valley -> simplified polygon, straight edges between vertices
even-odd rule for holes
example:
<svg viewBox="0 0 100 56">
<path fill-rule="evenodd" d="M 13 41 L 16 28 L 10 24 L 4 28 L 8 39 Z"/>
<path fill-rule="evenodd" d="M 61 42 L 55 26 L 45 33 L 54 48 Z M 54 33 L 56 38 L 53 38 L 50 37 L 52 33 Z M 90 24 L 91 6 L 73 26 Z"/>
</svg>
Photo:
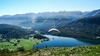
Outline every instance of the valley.
<svg viewBox="0 0 100 56">
<path fill-rule="evenodd" d="M 52 56 L 59 55 L 74 55 L 79 56 L 83 54 L 89 55 L 91 56 L 92 54 L 95 55 L 99 55 L 100 39 L 100 12 L 99 14 L 100 9 L 96 10 L 94 10 L 89 12 L 73 11 L 64 11 L 54 12 L 50 12 L 36 13 L 38 14 L 32 13 L 21 14 L 11 15 L 4 15 L 0 17 L 0 55 L 4 55 L 7 56 L 8 53 L 10 54 L 8 56 L 13 55 L 17 56 L 18 55 L 23 55 L 21 56 L 30 55 L 36 55 L 34 56 L 44 55 L 46 52 L 46 55 L 54 55 Z M 85 49 L 84 50 L 84 51 L 81 50 Z M 3 53 L 4 51 L 5 53 L 5 54 Z M 42 53 L 43 51 L 43 55 Z M 86 51 L 88 52 L 85 52 Z M 80 53 L 81 52 L 83 53 Z M 20 54 L 21 53 L 23 54 Z M 94 53 L 96 54 L 93 54 Z"/>
</svg>

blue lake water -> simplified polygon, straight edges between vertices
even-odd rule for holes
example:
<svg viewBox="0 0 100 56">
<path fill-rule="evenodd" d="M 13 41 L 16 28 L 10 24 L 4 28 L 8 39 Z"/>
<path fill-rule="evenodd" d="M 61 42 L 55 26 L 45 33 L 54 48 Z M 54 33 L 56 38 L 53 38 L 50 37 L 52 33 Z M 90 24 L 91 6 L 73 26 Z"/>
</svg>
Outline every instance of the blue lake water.
<svg viewBox="0 0 100 56">
<path fill-rule="evenodd" d="M 67 37 L 56 36 L 50 35 L 43 35 L 49 38 L 50 40 L 49 41 L 45 41 L 35 45 L 34 48 L 38 48 L 36 47 L 41 48 L 45 48 L 46 46 L 51 47 L 71 47 L 76 46 L 89 45 L 95 45 L 100 44 L 100 40 L 86 39 L 79 38 L 75 39 L 77 38 Z"/>
</svg>

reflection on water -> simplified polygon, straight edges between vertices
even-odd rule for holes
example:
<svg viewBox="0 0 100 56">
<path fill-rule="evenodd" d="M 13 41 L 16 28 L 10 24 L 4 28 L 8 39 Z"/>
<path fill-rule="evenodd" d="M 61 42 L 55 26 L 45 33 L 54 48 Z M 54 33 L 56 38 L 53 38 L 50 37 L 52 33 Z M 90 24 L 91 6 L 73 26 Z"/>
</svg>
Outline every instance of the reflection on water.
<svg viewBox="0 0 100 56">
<path fill-rule="evenodd" d="M 71 47 L 76 46 L 89 45 L 93 45 L 100 44 L 100 40 L 87 39 L 77 38 L 78 39 L 67 37 L 56 36 L 50 35 L 43 35 L 49 38 L 50 40 L 49 41 L 45 41 L 35 45 L 34 48 L 38 48 L 36 47 L 41 48 L 45 48 L 46 46 L 51 47 Z"/>
</svg>

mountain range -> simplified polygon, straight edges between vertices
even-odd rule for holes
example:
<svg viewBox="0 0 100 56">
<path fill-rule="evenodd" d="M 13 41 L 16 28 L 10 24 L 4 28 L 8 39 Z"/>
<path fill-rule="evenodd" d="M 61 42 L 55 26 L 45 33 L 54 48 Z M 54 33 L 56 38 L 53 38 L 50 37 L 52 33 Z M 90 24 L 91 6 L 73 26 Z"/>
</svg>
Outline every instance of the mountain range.
<svg viewBox="0 0 100 56">
<path fill-rule="evenodd" d="M 49 29 L 54 28 L 56 28 L 60 30 L 61 32 L 62 33 L 58 35 L 66 36 L 79 37 L 83 37 L 96 38 L 100 36 L 99 31 L 100 33 L 99 29 L 100 29 L 99 25 L 100 27 L 100 25 L 99 21 L 100 23 L 99 17 L 100 19 L 100 9 L 96 10 L 84 12 L 78 11 L 64 11 L 54 12 L 50 12 L 36 13 L 38 14 L 34 13 L 19 14 L 13 15 L 4 15 L 0 17 L 0 24 L 7 24 L 17 26 L 16 28 L 19 27 L 30 30 L 35 31 L 37 30 L 38 31 L 42 33 L 42 34 L 46 34 L 47 33 Z M 1 29 L 0 33 L 2 31 Z"/>
</svg>

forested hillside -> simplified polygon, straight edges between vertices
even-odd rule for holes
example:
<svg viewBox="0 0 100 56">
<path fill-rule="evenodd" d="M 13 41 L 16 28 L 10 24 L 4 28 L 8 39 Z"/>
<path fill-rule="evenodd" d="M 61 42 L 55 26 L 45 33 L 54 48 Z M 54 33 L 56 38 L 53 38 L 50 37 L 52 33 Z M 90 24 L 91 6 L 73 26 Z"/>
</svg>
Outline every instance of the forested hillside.
<svg viewBox="0 0 100 56">
<path fill-rule="evenodd" d="M 81 37 L 86 38 L 84 37 L 88 38 L 92 38 L 95 39 L 100 38 L 100 16 L 91 16 L 93 17 L 88 17 L 77 20 L 64 25 L 65 26 L 60 27 L 60 31 L 62 32 L 61 35 L 68 36 L 77 37 Z"/>
<path fill-rule="evenodd" d="M 0 37 L 5 38 L 17 38 L 26 37 L 24 36 L 28 34 L 28 30 L 26 30 L 20 27 L 11 25 L 4 24 L 0 24 L 0 34 L 1 36 Z"/>
</svg>

